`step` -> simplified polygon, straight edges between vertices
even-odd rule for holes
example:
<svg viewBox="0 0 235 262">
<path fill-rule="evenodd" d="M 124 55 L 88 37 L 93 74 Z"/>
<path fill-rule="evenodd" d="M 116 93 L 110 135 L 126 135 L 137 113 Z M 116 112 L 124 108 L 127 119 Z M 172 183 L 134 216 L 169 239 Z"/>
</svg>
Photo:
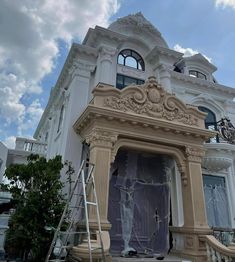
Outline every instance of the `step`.
<svg viewBox="0 0 235 262">
<path fill-rule="evenodd" d="M 144 262 L 142 261 L 151 262 L 163 261 L 174 262 L 192 262 L 189 260 L 180 258 L 175 256 L 169 255 L 162 260 L 159 260 L 155 258 L 138 257 L 127 258 L 123 257 L 112 257 L 112 262 Z"/>
</svg>

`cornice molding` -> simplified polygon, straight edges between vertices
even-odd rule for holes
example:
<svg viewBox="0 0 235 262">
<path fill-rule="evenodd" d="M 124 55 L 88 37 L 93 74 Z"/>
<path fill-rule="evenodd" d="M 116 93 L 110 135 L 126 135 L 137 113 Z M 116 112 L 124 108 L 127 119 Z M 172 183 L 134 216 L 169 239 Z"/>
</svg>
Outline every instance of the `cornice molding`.
<svg viewBox="0 0 235 262">
<path fill-rule="evenodd" d="M 154 119 L 150 117 L 138 115 L 122 112 L 111 109 L 99 107 L 90 104 L 83 113 L 73 125 L 74 128 L 77 133 L 82 134 L 85 129 L 88 128 L 92 121 L 107 121 L 107 123 L 114 123 L 116 126 L 118 123 L 127 125 L 133 127 L 135 130 L 140 129 L 151 129 L 158 133 L 160 131 L 165 133 L 169 133 L 172 135 L 186 138 L 193 137 L 194 139 L 198 139 L 202 141 L 208 140 L 209 138 L 214 136 L 215 132 L 200 128 L 196 127 L 192 127 L 177 123 L 172 123 L 166 120 Z M 179 141 L 179 145 L 181 144 Z"/>
<path fill-rule="evenodd" d="M 235 96 L 235 88 L 229 87 L 215 83 L 214 83 L 204 80 L 197 78 L 191 77 L 187 75 L 173 71 L 170 71 L 171 76 L 174 80 L 175 79 L 181 80 L 185 82 L 192 83 L 192 84 L 202 86 L 213 91 L 217 90 L 223 93 L 224 93 Z"/>
<path fill-rule="evenodd" d="M 98 39 L 102 38 L 106 38 L 110 40 L 114 40 L 117 44 L 117 45 L 122 42 L 126 40 L 128 37 L 126 36 L 110 30 L 99 26 L 96 26 L 95 29 L 89 29 L 82 43 L 84 45 L 93 47 L 97 47 Z"/>
<path fill-rule="evenodd" d="M 201 66 L 202 65 L 206 68 L 208 72 L 212 73 L 216 71 L 217 69 L 217 67 L 208 61 L 202 54 L 199 53 L 192 56 L 186 57 L 183 58 L 183 59 L 187 65 L 188 66 L 192 64 L 193 65 L 197 65 Z"/>
<path fill-rule="evenodd" d="M 164 47 L 156 46 L 146 55 L 145 59 L 151 63 L 153 63 L 159 55 L 162 55 L 173 58 L 177 60 L 181 58 L 183 55 L 183 53 L 178 52 L 171 49 L 166 48 Z"/>
</svg>

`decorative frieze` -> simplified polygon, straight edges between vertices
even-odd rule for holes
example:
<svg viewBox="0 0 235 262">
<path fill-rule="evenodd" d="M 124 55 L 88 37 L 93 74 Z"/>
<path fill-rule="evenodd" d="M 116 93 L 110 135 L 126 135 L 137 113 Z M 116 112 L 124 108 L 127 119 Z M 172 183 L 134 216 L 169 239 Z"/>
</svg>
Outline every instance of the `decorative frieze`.
<svg viewBox="0 0 235 262">
<path fill-rule="evenodd" d="M 104 99 L 104 106 L 117 110 L 125 112 L 129 112 L 137 114 L 145 115 L 156 118 L 161 118 L 169 121 L 173 121 L 180 122 L 187 125 L 194 126 L 199 126 L 197 115 L 195 117 L 196 109 L 188 108 L 179 100 L 175 96 L 168 93 L 163 89 L 161 85 L 157 83 L 155 77 L 150 77 L 144 85 L 140 86 L 131 86 L 116 96 L 112 95 L 108 96 Z"/>
</svg>

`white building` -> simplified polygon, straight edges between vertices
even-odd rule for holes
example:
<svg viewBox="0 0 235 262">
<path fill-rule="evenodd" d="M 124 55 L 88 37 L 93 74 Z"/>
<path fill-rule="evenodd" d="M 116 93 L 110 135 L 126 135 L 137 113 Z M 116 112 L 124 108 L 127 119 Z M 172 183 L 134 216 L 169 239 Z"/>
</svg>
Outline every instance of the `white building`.
<svg viewBox="0 0 235 262">
<path fill-rule="evenodd" d="M 0 142 L 0 181 L 2 181 L 3 175 L 5 171 L 6 164 L 8 153 L 8 149 L 4 144 Z"/>
<path fill-rule="evenodd" d="M 92 141 L 88 139 L 90 130 L 99 122 L 99 128 L 106 128 L 102 140 L 107 140 L 114 134 L 121 139 L 129 139 L 117 155 L 112 159 L 111 177 L 104 191 L 110 194 L 99 200 L 104 207 L 103 225 L 106 231 L 110 228 L 109 219 L 113 226 L 110 232 L 111 244 L 108 248 L 112 254 L 135 249 L 142 253 L 144 249 L 165 253 L 170 246 L 171 251 L 195 261 L 204 261 L 206 255 L 218 259 L 223 256 L 227 258 L 235 256 L 235 251 L 218 244 L 215 239 L 210 237 L 210 228 L 214 228 L 214 234 L 227 245 L 235 225 L 235 178 L 234 161 L 235 145 L 228 143 L 217 136 L 208 139 L 212 133 L 194 125 L 190 120 L 181 115 L 179 108 L 186 112 L 190 112 L 200 119 L 205 116 L 196 110 L 197 107 L 206 114 L 205 127 L 210 130 L 216 130 L 218 121 L 226 116 L 235 124 L 235 89 L 218 83 L 212 74 L 218 69 L 200 54 L 185 58 L 183 54 L 170 49 L 158 30 L 139 13 L 118 19 L 107 28 L 97 26 L 93 29 L 89 29 L 82 44 L 73 44 L 58 80 L 50 95 L 49 101 L 34 135 L 39 144 L 47 145 L 47 157 L 50 158 L 58 154 L 62 155 L 63 159 L 71 161 L 77 171 L 80 164 L 84 140 L 92 145 Z M 128 99 L 128 93 L 138 87 L 133 87 L 125 91 L 124 87 L 135 84 L 140 85 L 146 82 L 146 90 L 156 83 L 151 76 L 155 77 L 166 92 L 175 94 L 174 103 L 168 105 L 168 110 L 180 115 L 157 115 L 166 105 L 157 106 L 161 98 L 155 94 L 149 104 L 137 103 L 139 107 L 128 114 L 130 107 L 129 103 L 142 98 L 137 96 L 128 100 L 122 100 L 122 94 Z M 204 144 L 205 154 L 186 151 L 187 159 L 201 164 L 199 171 L 202 175 L 197 179 L 192 170 L 191 178 L 183 177 L 182 166 L 176 165 L 172 158 L 165 157 L 172 137 L 175 137 L 174 146 L 175 150 L 183 150 L 184 140 L 186 149 L 191 142 L 192 149 L 207 140 Z M 161 203 L 152 206 L 148 204 L 149 209 L 145 210 L 148 217 L 138 216 L 136 212 L 153 198 L 151 190 L 140 183 L 150 183 L 145 174 L 141 175 L 138 170 L 150 168 L 150 159 L 156 162 L 147 173 L 151 177 L 152 185 L 167 184 L 171 190 L 164 193 L 168 197 L 159 202 L 172 201 L 163 208 Z M 159 118 L 164 132 L 156 131 L 156 137 L 159 137 L 158 146 L 165 149 L 154 157 L 147 151 L 147 142 L 155 143 L 150 129 L 155 118 Z M 115 111 L 105 120 L 100 120 L 105 112 L 101 102 L 103 98 L 110 95 L 116 97 L 109 106 Z M 158 231 L 165 244 L 154 243 L 156 235 L 154 222 L 145 220 L 155 215 L 155 222 L 166 229 Z M 127 184 L 127 177 L 123 178 L 120 184 L 113 177 L 116 168 L 119 177 L 122 169 L 130 181 L 138 180 L 140 184 Z M 110 134 L 108 120 L 122 130 Z M 137 195 L 138 187 L 147 192 L 143 202 Z M 134 204 L 130 208 L 122 198 L 128 195 Z M 139 147 L 133 151 L 129 149 L 131 138 Z M 118 111 L 127 112 L 118 123 L 116 114 Z M 172 239 L 170 245 L 167 243 L 169 234 L 169 219 L 171 224 Z M 121 212 L 113 214 L 111 201 L 117 201 L 114 207 Z M 162 178 L 156 180 L 153 176 L 153 170 L 157 170 Z M 171 133 L 172 122 L 176 121 L 178 129 Z M 143 227 L 143 222 L 151 225 L 142 232 L 138 227 Z M 145 122 L 139 127 L 139 114 L 143 117 Z M 138 138 L 134 138 L 132 131 L 135 125 Z M 131 217 L 126 214 L 123 209 L 127 209 L 132 213 Z M 187 194 L 183 192 L 189 192 L 190 200 L 185 200 Z M 206 209 L 207 221 L 204 221 L 204 209 Z M 94 110 L 88 117 L 86 112 Z M 192 214 L 186 214 L 186 210 L 191 210 Z M 104 107 L 112 100 L 106 100 Z M 179 105 L 178 110 L 174 109 L 175 104 Z M 163 194 L 159 191 L 156 199 Z M 139 226 L 135 219 L 142 221 Z M 146 116 L 148 110 L 153 114 Z M 193 105 L 188 110 L 186 105 Z M 171 123 L 168 128 L 165 122 Z M 127 190 L 124 194 L 121 187 Z M 114 220 L 115 215 L 120 220 Z M 128 220 L 130 227 L 126 228 Z M 92 118 L 96 114 L 96 121 Z M 171 178 L 167 178 L 168 171 Z M 183 188 L 190 185 L 190 189 Z M 146 133 L 141 130 L 145 127 Z M 180 173 L 183 181 L 181 184 Z M 167 137 L 162 133 L 168 133 Z M 115 191 L 119 185 L 119 191 Z M 140 160 L 143 165 L 139 166 Z M 204 194 L 202 186 L 203 179 Z"/>
</svg>

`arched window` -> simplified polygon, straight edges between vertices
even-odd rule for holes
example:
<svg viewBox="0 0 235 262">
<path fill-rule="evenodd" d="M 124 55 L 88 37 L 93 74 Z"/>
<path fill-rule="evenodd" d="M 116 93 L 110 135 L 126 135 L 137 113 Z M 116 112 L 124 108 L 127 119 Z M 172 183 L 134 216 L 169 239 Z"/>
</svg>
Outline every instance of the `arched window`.
<svg viewBox="0 0 235 262">
<path fill-rule="evenodd" d="M 215 114 L 209 109 L 205 107 L 201 106 L 199 106 L 198 109 L 203 112 L 207 113 L 207 115 L 205 121 L 205 128 L 211 130 L 216 131 L 217 129 L 217 123 Z M 211 138 L 209 142 L 219 142 L 219 138 L 217 134 L 217 136 L 213 138 Z"/>
<path fill-rule="evenodd" d="M 138 53 L 134 51 L 129 49 L 125 49 L 120 52 L 118 56 L 118 60 L 117 62 L 122 65 L 127 66 L 144 71 L 145 70 L 145 66 L 144 62 L 142 58 Z"/>
<path fill-rule="evenodd" d="M 58 134 L 61 129 L 64 116 L 64 106 L 63 104 L 60 110 L 60 112 L 58 124 L 57 132 Z"/>
<path fill-rule="evenodd" d="M 189 74 L 190 76 L 202 79 L 206 80 L 207 79 L 206 75 L 196 70 L 189 70 Z"/>
</svg>

